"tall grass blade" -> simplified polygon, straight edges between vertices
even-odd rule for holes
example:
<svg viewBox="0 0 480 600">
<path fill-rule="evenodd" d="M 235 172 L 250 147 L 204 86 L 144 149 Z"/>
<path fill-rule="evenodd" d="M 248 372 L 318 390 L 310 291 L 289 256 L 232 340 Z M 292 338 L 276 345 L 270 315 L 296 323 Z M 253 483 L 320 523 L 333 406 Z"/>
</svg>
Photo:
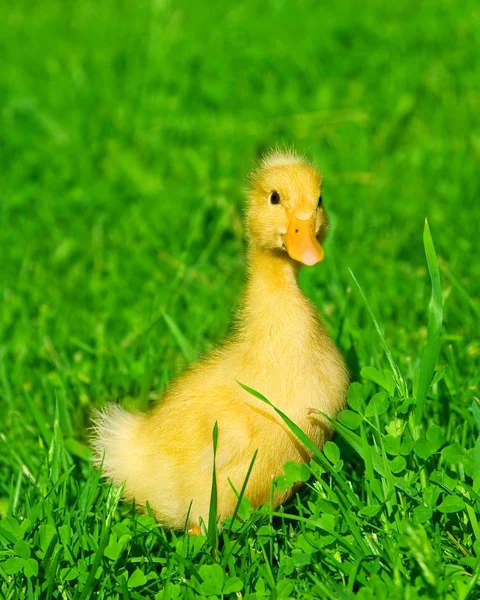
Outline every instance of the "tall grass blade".
<svg viewBox="0 0 480 600">
<path fill-rule="evenodd" d="M 246 488 L 259 450 L 255 450 L 254 454 L 251 461 L 245 478 L 240 491 L 238 495 L 236 507 L 230 520 L 229 529 L 231 530 L 232 528 L 240 508 L 241 502 L 244 496 Z"/>
<path fill-rule="evenodd" d="M 237 380 L 238 384 L 249 393 L 270 406 L 282 419 L 297 438 L 318 460 L 322 466 L 326 468 L 337 483 L 344 491 L 351 502 L 355 505 L 359 504 L 358 500 L 344 480 L 332 469 L 326 460 L 322 452 L 310 439 L 305 432 L 284 413 L 279 409 L 264 396 L 255 390 L 243 384 Z"/>
<path fill-rule="evenodd" d="M 362 288 L 356 278 L 352 270 L 349 269 L 350 274 L 354 281 L 361 295 L 374 326 L 380 338 L 382 346 L 389 362 L 394 378 L 396 386 L 401 397 L 405 398 L 407 394 L 407 387 L 399 369 L 394 360 L 379 324 Z"/>
<path fill-rule="evenodd" d="M 216 456 L 218 440 L 218 422 L 215 422 L 213 430 L 213 457 L 212 480 L 211 496 L 210 500 L 209 515 L 207 538 L 209 541 L 214 552 L 217 547 L 217 492 L 216 469 Z"/>
<path fill-rule="evenodd" d="M 253 389 L 238 381 L 237 382 L 240 386 L 249 393 L 267 404 L 274 409 L 277 414 L 283 419 L 290 429 L 303 444 L 317 457 L 323 458 L 321 451 L 319 449 L 302 430 L 299 426 L 294 423 L 291 419 L 260 393 Z"/>
<path fill-rule="evenodd" d="M 421 363 L 416 398 L 415 421 L 417 427 L 422 420 L 425 400 L 427 394 L 433 378 L 436 364 L 439 355 L 440 347 L 440 340 L 443 318 L 443 308 L 439 268 L 434 246 L 427 220 L 425 220 L 423 239 L 429 272 L 432 286 L 432 294 L 429 309 L 427 339 Z"/>
</svg>

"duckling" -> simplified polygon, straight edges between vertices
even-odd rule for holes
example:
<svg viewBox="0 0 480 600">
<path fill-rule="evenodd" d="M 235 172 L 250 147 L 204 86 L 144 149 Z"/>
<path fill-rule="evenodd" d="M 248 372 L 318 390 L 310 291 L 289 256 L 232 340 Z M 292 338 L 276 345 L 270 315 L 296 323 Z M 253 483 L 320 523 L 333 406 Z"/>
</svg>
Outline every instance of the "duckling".
<svg viewBox="0 0 480 600">
<path fill-rule="evenodd" d="M 349 378 L 343 358 L 322 324 L 316 309 L 299 289 L 298 276 L 300 265 L 314 266 L 325 258 L 322 244 L 327 231 L 327 218 L 322 199 L 322 177 L 312 165 L 294 153 L 273 152 L 265 157 L 251 174 L 246 215 L 248 250 L 248 273 L 246 289 L 234 332 L 226 342 L 172 383 L 149 414 L 131 414 L 116 405 L 109 405 L 94 417 L 93 438 L 94 463 L 102 468 L 104 476 L 117 485 L 124 483 L 124 497 L 144 507 L 148 502 L 158 522 L 164 527 L 200 533 L 200 523 L 208 524 L 213 462 L 212 429 L 218 423 L 218 443 L 216 455 L 217 499 L 217 523 L 221 523 L 233 514 L 254 453 L 258 451 L 244 494 L 255 508 L 270 501 L 271 478 L 282 475 L 284 463 L 292 460 L 302 463 L 310 460 L 310 453 L 296 438 L 272 408 L 243 389 L 238 381 L 261 393 L 299 425 L 317 446 L 321 447 L 332 434 L 331 427 L 315 408 L 333 417 L 344 407 Z M 293 490 L 275 492 L 273 502 L 277 507 L 292 495 Z"/>
</svg>

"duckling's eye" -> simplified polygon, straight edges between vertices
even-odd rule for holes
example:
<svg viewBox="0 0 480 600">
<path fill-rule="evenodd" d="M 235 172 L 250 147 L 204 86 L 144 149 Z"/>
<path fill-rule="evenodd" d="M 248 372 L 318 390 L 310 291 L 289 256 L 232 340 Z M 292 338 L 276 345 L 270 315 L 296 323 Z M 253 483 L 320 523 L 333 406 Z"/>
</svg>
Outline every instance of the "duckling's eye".
<svg viewBox="0 0 480 600">
<path fill-rule="evenodd" d="M 318 203 L 317 208 L 321 208 L 323 204 L 323 201 L 321 193 L 318 200 Z"/>
<path fill-rule="evenodd" d="M 280 203 L 280 196 L 278 192 L 277 191 L 273 191 L 270 196 L 270 203 L 275 205 Z"/>
</svg>

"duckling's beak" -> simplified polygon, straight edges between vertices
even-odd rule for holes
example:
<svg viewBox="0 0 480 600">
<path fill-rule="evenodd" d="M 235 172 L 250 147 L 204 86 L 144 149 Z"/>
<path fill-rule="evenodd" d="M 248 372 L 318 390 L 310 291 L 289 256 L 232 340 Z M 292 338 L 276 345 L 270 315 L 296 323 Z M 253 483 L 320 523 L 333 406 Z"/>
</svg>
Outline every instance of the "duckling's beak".
<svg viewBox="0 0 480 600">
<path fill-rule="evenodd" d="M 289 255 L 293 259 L 307 266 L 312 266 L 323 260 L 324 256 L 324 251 L 317 239 L 315 234 L 316 230 L 315 215 L 309 215 L 304 220 L 297 215 L 293 215 L 290 219 L 286 233 L 284 237 L 284 244 Z"/>
</svg>

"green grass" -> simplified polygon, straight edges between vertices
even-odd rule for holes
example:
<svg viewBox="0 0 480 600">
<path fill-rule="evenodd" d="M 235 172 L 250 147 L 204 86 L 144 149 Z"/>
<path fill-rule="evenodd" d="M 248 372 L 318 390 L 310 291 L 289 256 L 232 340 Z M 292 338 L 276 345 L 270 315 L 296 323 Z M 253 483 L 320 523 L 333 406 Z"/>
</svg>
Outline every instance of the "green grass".
<svg viewBox="0 0 480 600">
<path fill-rule="evenodd" d="M 480 76 L 477 46 L 480 8 L 475 0 L 386 3 L 292 1 L 231 4 L 157 1 L 20 2 L 0 4 L 0 598 L 231 598 L 480 599 L 480 508 L 479 303 Z M 307 470 L 290 464 L 277 486 L 309 479 L 301 494 L 274 514 L 267 507 L 253 514 L 243 500 L 236 521 L 219 534 L 211 528 L 207 537 L 187 537 L 158 529 L 151 517 L 137 514 L 89 465 L 86 436 L 91 410 L 112 398 L 131 408 L 146 409 L 168 380 L 196 356 L 212 348 L 227 331 L 244 282 L 243 200 L 246 176 L 259 152 L 277 143 L 293 144 L 320 165 L 325 175 L 324 200 L 332 222 L 324 264 L 302 273 L 302 286 L 321 310 L 325 323 L 348 360 L 352 379 L 348 409 L 335 425 L 339 433 Z M 426 216 L 435 245 L 440 273 L 427 229 L 422 242 Z"/>
</svg>

